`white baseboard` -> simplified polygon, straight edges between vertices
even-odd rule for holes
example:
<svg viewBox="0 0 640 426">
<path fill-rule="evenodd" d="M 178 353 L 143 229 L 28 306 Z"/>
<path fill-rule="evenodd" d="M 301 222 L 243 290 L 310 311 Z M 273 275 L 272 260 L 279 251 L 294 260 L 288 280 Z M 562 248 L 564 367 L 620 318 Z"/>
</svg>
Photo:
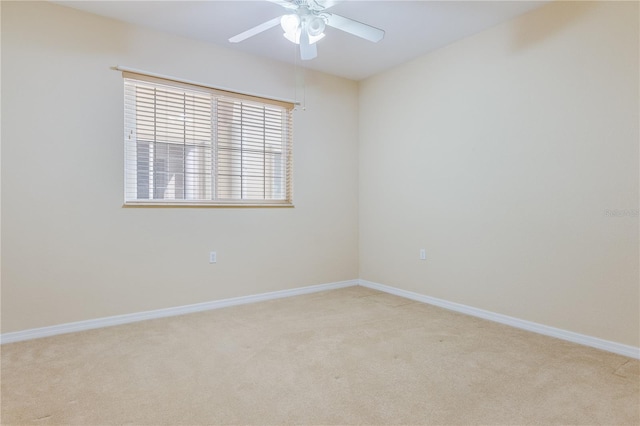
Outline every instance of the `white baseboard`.
<svg viewBox="0 0 640 426">
<path fill-rule="evenodd" d="M 272 292 L 213 301 L 169 308 L 88 320 L 8 333 L 0 334 L 0 344 L 9 343 L 99 328 L 125 324 L 140 321 L 186 314 L 239 305 L 294 296 L 359 285 L 458 312 L 564 340 L 604 350 L 640 360 L 640 348 L 609 341 L 544 325 L 436 298 L 369 281 L 356 279 L 347 281 L 316 285 Z"/>
<path fill-rule="evenodd" d="M 450 310 L 485 319 L 518 328 L 576 343 L 637 359 L 640 359 L 640 348 L 609 341 L 536 323 L 488 311 L 408 291 L 385 285 L 363 280 L 359 280 L 359 285 L 409 299 L 444 308 Z"/>
<path fill-rule="evenodd" d="M 213 301 L 143 312 L 108 317 L 51 326 L 7 333 L 0 335 L 0 344 L 10 343 L 62 334 L 75 332 L 136 322 L 146 320 L 180 315 L 239 305 L 312 293 L 359 285 L 358 279 L 340 282 L 330 283 L 277 291 L 272 292 Z"/>
</svg>

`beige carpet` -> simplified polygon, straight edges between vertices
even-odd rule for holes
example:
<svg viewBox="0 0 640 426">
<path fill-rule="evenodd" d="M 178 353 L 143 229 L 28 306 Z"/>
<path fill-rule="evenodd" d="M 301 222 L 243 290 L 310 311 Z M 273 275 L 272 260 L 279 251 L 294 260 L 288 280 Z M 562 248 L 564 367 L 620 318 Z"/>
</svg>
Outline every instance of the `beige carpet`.
<svg viewBox="0 0 640 426">
<path fill-rule="evenodd" d="M 94 425 L 127 424 L 171 425 L 240 424 L 567 424 L 640 424 L 639 361 L 527 332 L 360 287 L 332 291 L 11 344 L 2 345 L 2 424 L 61 424 Z"/>
</svg>

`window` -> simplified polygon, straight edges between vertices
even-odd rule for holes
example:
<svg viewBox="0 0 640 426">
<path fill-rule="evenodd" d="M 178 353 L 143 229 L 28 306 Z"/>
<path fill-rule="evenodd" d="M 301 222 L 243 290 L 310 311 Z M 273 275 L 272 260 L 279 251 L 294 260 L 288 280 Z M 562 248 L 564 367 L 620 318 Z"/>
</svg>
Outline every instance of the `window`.
<svg viewBox="0 0 640 426">
<path fill-rule="evenodd" d="M 124 73 L 125 102 L 125 205 L 292 205 L 292 118 L 293 104 L 135 74 Z"/>
</svg>

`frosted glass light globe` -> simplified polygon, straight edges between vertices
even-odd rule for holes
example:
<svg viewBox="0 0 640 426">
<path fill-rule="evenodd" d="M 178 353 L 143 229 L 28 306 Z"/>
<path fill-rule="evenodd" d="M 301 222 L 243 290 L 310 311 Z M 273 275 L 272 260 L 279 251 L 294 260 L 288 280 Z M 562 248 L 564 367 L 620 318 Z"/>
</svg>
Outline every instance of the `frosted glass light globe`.
<svg viewBox="0 0 640 426">
<path fill-rule="evenodd" d="M 281 26 L 285 33 L 290 34 L 295 34 L 298 29 L 300 25 L 300 17 L 296 14 L 290 14 L 288 15 L 283 15 L 281 19 Z"/>
</svg>

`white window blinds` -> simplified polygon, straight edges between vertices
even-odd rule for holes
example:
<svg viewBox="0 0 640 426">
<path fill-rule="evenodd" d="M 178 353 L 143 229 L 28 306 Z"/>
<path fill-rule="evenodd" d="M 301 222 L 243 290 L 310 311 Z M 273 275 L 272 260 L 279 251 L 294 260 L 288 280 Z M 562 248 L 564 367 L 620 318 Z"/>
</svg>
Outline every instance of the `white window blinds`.
<svg viewBox="0 0 640 426">
<path fill-rule="evenodd" d="M 142 205 L 290 205 L 292 201 L 292 104 L 134 74 L 124 73 L 125 99 L 125 204 Z"/>
</svg>

